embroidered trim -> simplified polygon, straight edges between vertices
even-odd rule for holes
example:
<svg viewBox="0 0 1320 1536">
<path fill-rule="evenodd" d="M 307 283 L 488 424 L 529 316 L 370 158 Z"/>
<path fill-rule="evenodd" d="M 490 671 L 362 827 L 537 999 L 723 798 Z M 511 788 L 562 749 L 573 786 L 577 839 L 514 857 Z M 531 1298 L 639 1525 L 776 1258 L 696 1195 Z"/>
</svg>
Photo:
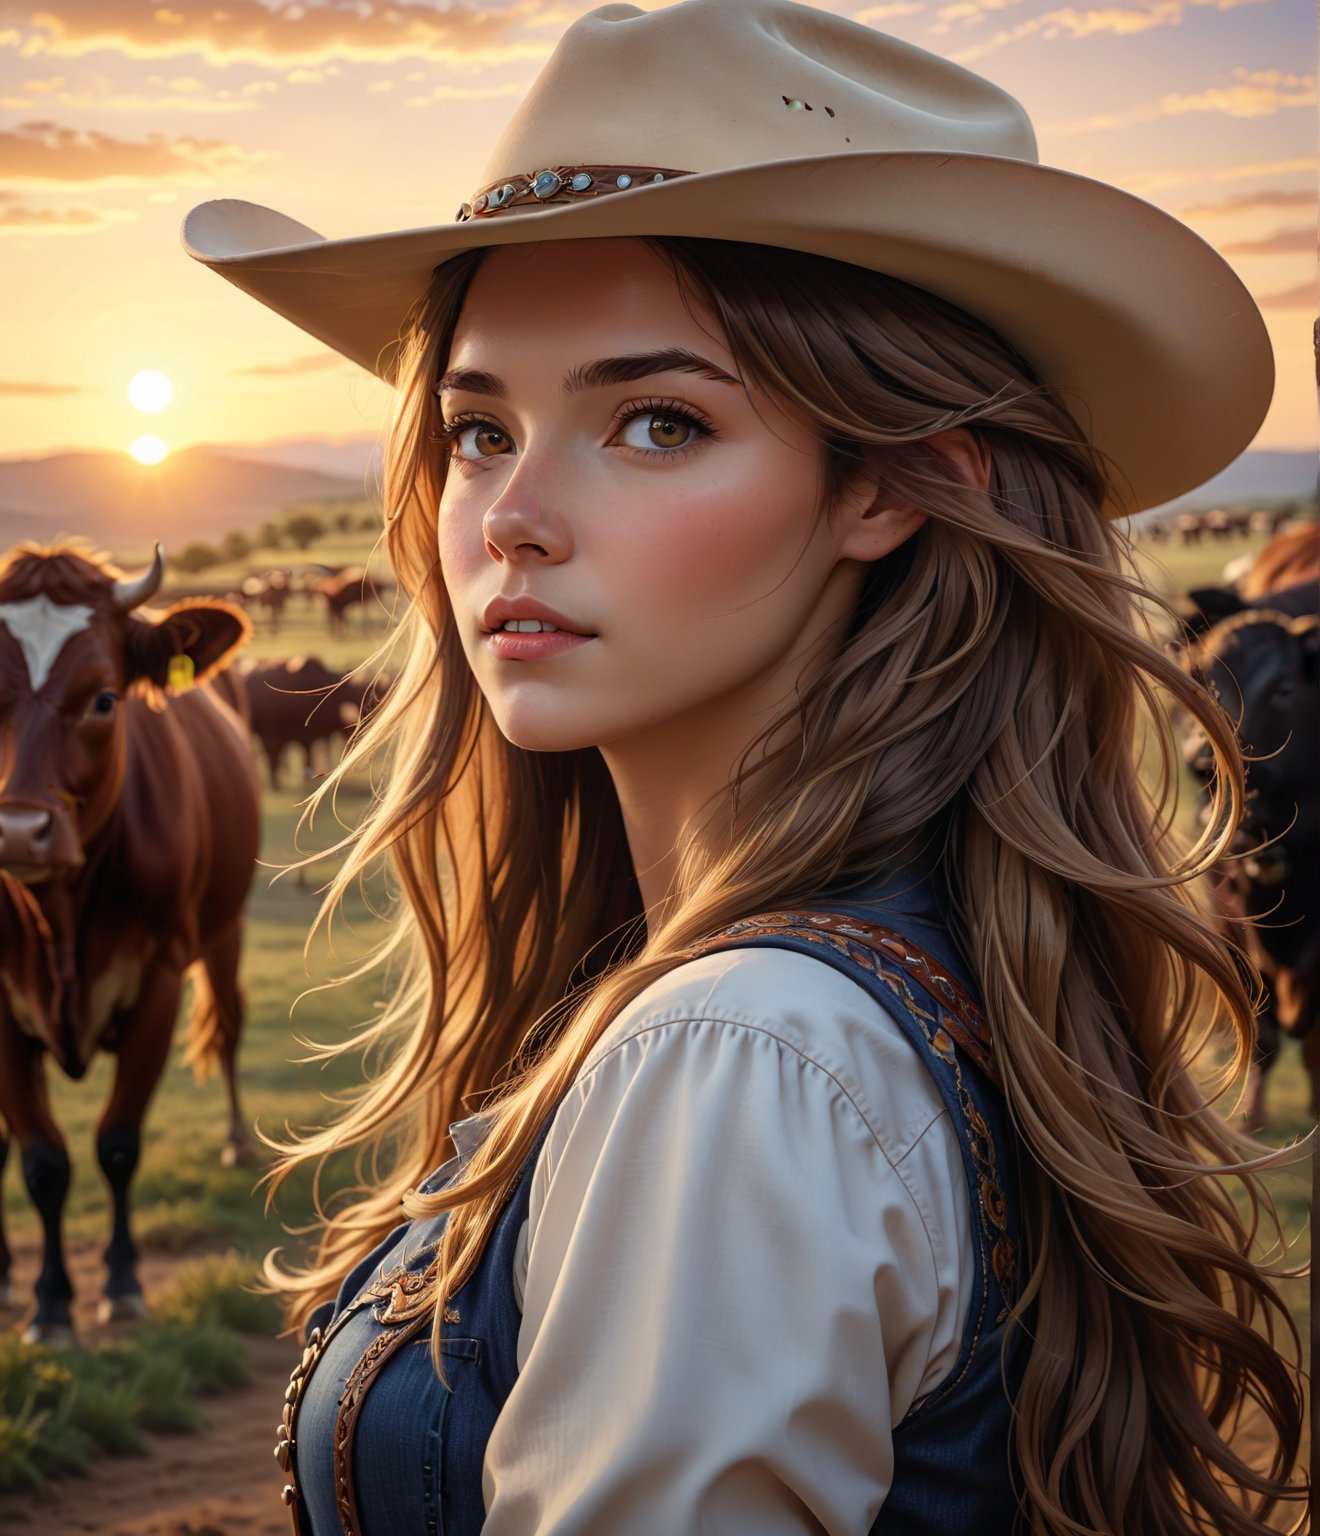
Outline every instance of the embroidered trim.
<svg viewBox="0 0 1320 1536">
<path fill-rule="evenodd" d="M 762 913 L 741 921 L 689 948 L 692 957 L 762 937 L 788 936 L 837 951 L 881 981 L 916 1018 L 936 1058 L 950 1070 L 957 1101 L 966 1123 L 977 1188 L 978 1221 L 975 1226 L 981 1269 L 981 1290 L 973 1338 L 960 1371 L 944 1380 L 899 1422 L 905 1424 L 957 1386 L 970 1366 L 984 1328 L 992 1273 L 1004 1304 L 995 1317 L 996 1326 L 1005 1322 L 1017 1282 L 1017 1247 L 1007 1230 L 1007 1203 L 1001 1186 L 998 1151 L 990 1128 L 963 1080 L 959 1049 L 971 1059 L 1000 1092 L 1003 1087 L 995 1064 L 988 1020 L 963 986 L 938 962 L 899 933 L 851 916 L 803 910 Z M 934 1012 L 922 1003 L 908 982 L 911 975 L 934 1004 Z"/>
<path fill-rule="evenodd" d="M 374 1318 L 397 1329 L 377 1338 L 358 1361 L 347 1382 L 336 1419 L 333 1444 L 336 1505 L 346 1536 L 359 1536 L 351 1471 L 352 1442 L 363 1397 L 378 1369 L 395 1349 L 419 1332 L 431 1312 L 425 1289 L 432 1278 L 434 1264 L 421 1271 L 411 1270 L 406 1258 L 365 1287 L 325 1331 L 314 1328 L 300 1361 L 292 1369 L 274 1454 L 289 1480 L 282 1490 L 282 1500 L 290 1509 L 294 1536 L 307 1536 L 300 1519 L 301 1502 L 293 1466 L 298 1412 L 309 1379 L 328 1342 L 349 1319 L 374 1302 Z M 446 1305 L 444 1322 L 460 1322 L 458 1310 Z"/>
<path fill-rule="evenodd" d="M 1002 1093 L 1004 1087 L 995 1060 L 992 1033 L 984 1013 L 960 982 L 933 958 L 895 931 L 853 916 L 804 910 L 795 912 L 768 912 L 743 920 L 722 931 L 718 937 L 785 932 L 815 941 L 815 932 L 804 931 L 804 925 L 841 937 L 855 939 L 865 948 L 859 954 L 855 946 L 843 944 L 844 951 L 858 963 L 874 971 L 873 952 L 880 949 L 916 975 L 921 984 L 943 1001 L 948 1017 L 943 1020 L 946 1030 Z M 703 953 L 713 945 L 711 939 L 690 948 L 689 954 Z"/>
</svg>

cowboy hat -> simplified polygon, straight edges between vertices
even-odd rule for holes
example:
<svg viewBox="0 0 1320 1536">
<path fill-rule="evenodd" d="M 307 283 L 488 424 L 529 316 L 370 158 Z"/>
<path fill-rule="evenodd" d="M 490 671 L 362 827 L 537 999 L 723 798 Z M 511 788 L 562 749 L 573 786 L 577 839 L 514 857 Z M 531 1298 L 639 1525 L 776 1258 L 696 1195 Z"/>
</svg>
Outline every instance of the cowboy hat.
<svg viewBox="0 0 1320 1536">
<path fill-rule="evenodd" d="M 490 155 L 484 175 L 448 222 L 423 228 L 330 240 L 282 213 L 237 199 L 206 202 L 187 214 L 180 233 L 187 253 L 344 355 L 392 383 L 405 318 L 440 263 L 472 248 L 562 239 L 666 234 L 761 243 L 822 255 L 895 276 L 953 302 L 999 331 L 1061 395 L 1087 435 L 1121 472 L 1105 511 L 1113 517 L 1166 501 L 1204 482 L 1249 445 L 1271 401 L 1274 361 L 1263 321 L 1247 290 L 1221 256 L 1180 222 L 1144 201 L 1098 181 L 1041 164 L 1025 109 L 1008 93 L 954 63 L 855 22 L 790 0 L 687 0 L 657 11 L 616 3 L 588 12 L 568 28 Z"/>
</svg>

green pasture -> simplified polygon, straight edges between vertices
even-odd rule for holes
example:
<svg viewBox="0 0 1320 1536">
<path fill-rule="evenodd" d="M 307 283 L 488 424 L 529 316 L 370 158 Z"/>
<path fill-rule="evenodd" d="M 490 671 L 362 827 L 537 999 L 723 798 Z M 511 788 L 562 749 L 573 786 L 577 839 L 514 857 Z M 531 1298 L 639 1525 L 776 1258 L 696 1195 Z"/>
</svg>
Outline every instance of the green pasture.
<svg viewBox="0 0 1320 1536">
<path fill-rule="evenodd" d="M 270 1131 L 323 1122 L 333 1111 L 333 1097 L 354 1085 L 352 1059 L 321 1067 L 301 1063 L 298 1035 L 341 1042 L 372 1017 L 383 1000 L 375 978 L 298 998 L 300 993 L 346 970 L 383 931 L 363 892 L 354 892 L 334 930 L 334 955 L 322 930 L 305 964 L 302 946 L 320 899 L 316 890 L 334 866 L 323 859 L 303 886 L 292 877 L 271 878 L 295 853 L 296 796 L 305 793 L 299 767 L 287 766 L 285 791 L 263 790 L 264 846 L 250 903 L 242 973 L 249 1011 L 240 1061 L 243 1098 L 248 1118 Z M 175 1056 L 166 1072 L 147 1120 L 142 1161 L 134 1192 L 134 1220 L 142 1248 L 198 1254 L 234 1248 L 245 1261 L 289 1240 L 280 1223 L 297 1226 L 310 1216 L 310 1188 L 305 1177 L 284 1186 L 276 1213 L 266 1214 L 253 1170 L 221 1168 L 217 1155 L 227 1127 L 223 1090 L 215 1077 L 199 1088 Z M 53 1101 L 75 1164 L 66 1227 L 71 1243 L 102 1246 L 108 1234 L 107 1202 L 92 1148 L 96 1120 L 107 1097 L 112 1062 L 101 1056 L 80 1084 L 50 1074 Z M 361 608 L 351 611 L 349 635 L 332 642 L 321 603 L 314 608 L 296 594 L 287 606 L 283 633 L 270 635 L 264 616 L 255 613 L 251 652 L 264 656 L 315 653 L 329 664 L 345 666 L 364 657 L 385 631 L 378 618 L 364 634 Z M 1152 586 L 1171 591 L 1216 581 L 1225 562 L 1263 542 L 1255 537 L 1184 549 L 1171 543 L 1138 546 L 1137 563 Z M 1288 1041 L 1269 1088 L 1270 1144 L 1286 1146 L 1311 1129 L 1306 1086 L 1298 1048 Z M 1309 1261 L 1310 1156 L 1268 1178 L 1293 1245 L 1289 1263 L 1295 1269 Z M 273 564 L 304 558 L 365 563 L 375 537 L 366 533 L 327 541 L 306 552 L 272 551 Z M 4 1182 L 4 1202 L 10 1233 L 30 1245 L 38 1233 L 13 1157 Z M 301 852 L 323 850 L 343 833 L 323 812 L 312 830 L 302 829 Z M 1307 1281 L 1281 1281 L 1304 1340 L 1310 1323 Z M 359 782 L 339 795 L 339 817 L 350 826 L 367 803 L 367 786 Z M 244 571 L 220 567 L 198 578 L 210 588 Z M 21 1296 L 26 1298 L 34 1275 L 26 1269 L 14 1274 Z M 329 1186 L 350 1176 L 343 1161 L 330 1169 Z M 256 567 L 263 551 L 242 565 Z"/>
</svg>

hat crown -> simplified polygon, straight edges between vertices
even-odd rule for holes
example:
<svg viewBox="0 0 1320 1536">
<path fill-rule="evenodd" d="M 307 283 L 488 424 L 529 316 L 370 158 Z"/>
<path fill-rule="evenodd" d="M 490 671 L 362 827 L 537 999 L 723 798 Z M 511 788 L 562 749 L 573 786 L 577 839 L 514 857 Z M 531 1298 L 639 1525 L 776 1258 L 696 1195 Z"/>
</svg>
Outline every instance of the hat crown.
<svg viewBox="0 0 1320 1536">
<path fill-rule="evenodd" d="M 609 4 L 585 14 L 569 27 L 490 155 L 482 182 L 492 182 L 554 164 L 637 164 L 701 173 L 822 155 L 910 152 L 985 154 L 1039 163 L 1035 137 L 1024 108 L 1007 92 L 956 64 L 851 20 L 787 0 L 688 0 L 650 13 L 628 4 Z"/>
</svg>

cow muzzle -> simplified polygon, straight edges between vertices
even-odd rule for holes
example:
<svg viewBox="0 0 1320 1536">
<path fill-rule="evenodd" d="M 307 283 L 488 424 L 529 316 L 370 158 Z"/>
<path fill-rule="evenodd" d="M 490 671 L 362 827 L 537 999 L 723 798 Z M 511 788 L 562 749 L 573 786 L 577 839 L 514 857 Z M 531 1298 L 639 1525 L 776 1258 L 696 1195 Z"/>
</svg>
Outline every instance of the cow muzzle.
<svg viewBox="0 0 1320 1536">
<path fill-rule="evenodd" d="M 77 867 L 84 862 L 84 855 L 74 827 L 64 809 L 29 803 L 0 803 L 0 870 L 27 885 L 38 884 L 65 870 Z"/>
</svg>

